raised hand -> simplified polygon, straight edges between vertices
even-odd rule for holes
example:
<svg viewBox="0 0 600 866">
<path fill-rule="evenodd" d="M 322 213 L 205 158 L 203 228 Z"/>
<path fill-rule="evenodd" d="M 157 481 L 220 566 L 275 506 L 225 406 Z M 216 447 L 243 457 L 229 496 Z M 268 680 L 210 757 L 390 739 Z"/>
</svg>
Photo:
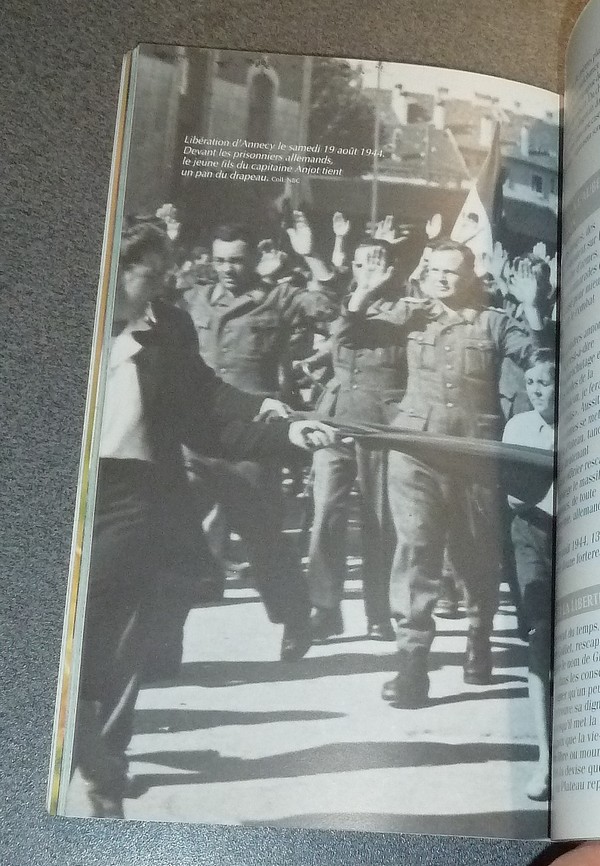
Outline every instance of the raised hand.
<svg viewBox="0 0 600 866">
<path fill-rule="evenodd" d="M 335 212 L 333 216 L 333 230 L 336 237 L 344 238 L 348 234 L 350 227 L 350 221 L 344 218 L 343 214 L 340 212 Z"/>
<path fill-rule="evenodd" d="M 313 237 L 311 228 L 304 213 L 300 211 L 293 211 L 293 225 L 286 230 L 292 247 L 297 254 L 301 256 L 310 256 L 312 252 L 313 242 Z"/>
<path fill-rule="evenodd" d="M 528 259 L 521 259 L 518 263 L 512 277 L 511 289 L 516 298 L 527 307 L 538 307 L 543 295 L 547 293 L 547 289 L 536 273 L 532 264 Z"/>
<path fill-rule="evenodd" d="M 425 228 L 426 234 L 428 239 L 432 240 L 439 236 L 441 232 L 442 228 L 442 217 L 440 213 L 435 213 L 427 222 Z"/>
<path fill-rule="evenodd" d="M 378 246 L 369 247 L 365 262 L 353 262 L 353 270 L 356 282 L 356 287 L 352 294 L 348 306 L 349 311 L 356 311 L 367 306 L 381 294 L 383 288 L 390 280 L 394 272 L 393 266 L 388 267 L 385 251 Z"/>
<path fill-rule="evenodd" d="M 271 239 L 264 239 L 258 245 L 258 259 L 255 270 L 258 275 L 265 279 L 272 276 L 280 270 L 287 260 L 286 254 L 277 248 Z"/>
<path fill-rule="evenodd" d="M 505 278 L 505 269 L 509 259 L 507 251 L 502 246 L 501 242 L 495 242 L 493 248 L 492 256 L 488 259 L 487 264 L 489 271 L 495 279 L 499 281 Z"/>
<path fill-rule="evenodd" d="M 556 290 L 558 282 L 558 260 L 556 252 L 553 257 L 547 260 L 550 270 L 549 277 L 549 281 L 553 289 Z"/>
<path fill-rule="evenodd" d="M 409 235 L 408 227 L 402 226 L 395 229 L 393 225 L 393 215 L 387 215 L 384 220 L 376 223 L 373 238 L 379 240 L 383 240 L 392 245 L 396 245 L 405 241 Z"/>
</svg>

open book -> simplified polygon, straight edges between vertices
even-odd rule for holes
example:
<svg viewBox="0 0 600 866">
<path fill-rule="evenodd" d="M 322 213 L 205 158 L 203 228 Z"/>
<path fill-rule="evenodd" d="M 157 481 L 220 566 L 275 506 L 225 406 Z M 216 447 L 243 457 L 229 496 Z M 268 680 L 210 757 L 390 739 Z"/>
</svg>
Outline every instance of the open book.
<svg viewBox="0 0 600 866">
<path fill-rule="evenodd" d="M 72 552 L 48 797 L 51 812 L 67 815 L 524 838 L 597 838 L 600 792 L 600 503 L 600 110 L 600 3 L 586 8 L 569 43 L 564 117 L 559 96 L 518 82 L 454 70 L 397 63 L 141 44 L 123 63 Z"/>
</svg>

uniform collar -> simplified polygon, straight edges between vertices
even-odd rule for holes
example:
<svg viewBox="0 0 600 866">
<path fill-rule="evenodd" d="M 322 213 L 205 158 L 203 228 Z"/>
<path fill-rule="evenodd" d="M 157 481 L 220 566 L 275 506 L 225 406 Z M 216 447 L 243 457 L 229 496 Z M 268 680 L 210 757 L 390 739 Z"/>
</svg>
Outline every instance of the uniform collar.
<svg viewBox="0 0 600 866">
<path fill-rule="evenodd" d="M 263 300 L 267 292 L 265 288 L 258 287 L 247 291 L 240 295 L 236 295 L 222 287 L 220 283 L 216 283 L 209 294 L 209 303 L 213 306 L 238 307 L 250 301 L 257 303 Z"/>
</svg>

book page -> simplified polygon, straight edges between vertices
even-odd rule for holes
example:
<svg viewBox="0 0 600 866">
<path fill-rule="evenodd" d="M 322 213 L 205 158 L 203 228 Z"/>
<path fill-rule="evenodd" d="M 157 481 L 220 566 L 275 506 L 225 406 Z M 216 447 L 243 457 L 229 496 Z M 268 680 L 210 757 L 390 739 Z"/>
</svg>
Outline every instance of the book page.
<svg viewBox="0 0 600 866">
<path fill-rule="evenodd" d="M 564 156 L 561 321 L 557 561 L 554 684 L 552 816 L 552 838 L 598 838 L 600 805 L 600 467 L 600 257 L 600 3 L 591 3 L 586 7 L 571 36 L 567 55 L 564 126 Z"/>
<path fill-rule="evenodd" d="M 547 710 L 550 683 L 555 363 L 553 332 L 558 206 L 558 96 L 526 85 L 473 73 L 388 62 L 144 45 L 137 50 L 131 80 L 126 149 L 101 359 L 101 390 L 90 458 L 87 520 L 81 544 L 80 591 L 72 642 L 63 757 L 52 792 L 60 815 L 525 838 L 547 836 L 549 756 Z M 526 563 L 533 538 L 544 561 L 534 574 Z M 529 694 L 534 657 L 539 691 Z"/>
</svg>

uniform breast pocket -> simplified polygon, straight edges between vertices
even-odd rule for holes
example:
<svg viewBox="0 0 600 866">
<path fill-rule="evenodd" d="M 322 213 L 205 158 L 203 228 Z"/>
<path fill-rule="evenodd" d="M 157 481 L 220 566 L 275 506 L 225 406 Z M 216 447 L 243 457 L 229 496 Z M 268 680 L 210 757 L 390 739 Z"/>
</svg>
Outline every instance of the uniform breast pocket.
<svg viewBox="0 0 600 866">
<path fill-rule="evenodd" d="M 270 354 L 276 350 L 281 336 L 281 330 L 279 321 L 274 317 L 259 319 L 254 320 L 250 326 L 250 349 L 255 351 L 260 354 Z"/>
<path fill-rule="evenodd" d="M 471 341 L 464 344 L 464 372 L 467 377 L 483 380 L 489 378 L 494 375 L 495 369 L 495 353 L 494 346 L 490 341 L 484 340 L 478 341 Z"/>
<path fill-rule="evenodd" d="M 209 350 L 211 337 L 211 323 L 209 318 L 205 316 L 195 316 L 193 320 L 199 340 L 201 352 Z"/>
<path fill-rule="evenodd" d="M 425 369 L 434 370 L 437 368 L 436 357 L 436 352 L 435 335 L 417 332 L 412 332 L 408 338 L 407 353 L 410 366 L 414 366 L 419 369 Z"/>
</svg>

